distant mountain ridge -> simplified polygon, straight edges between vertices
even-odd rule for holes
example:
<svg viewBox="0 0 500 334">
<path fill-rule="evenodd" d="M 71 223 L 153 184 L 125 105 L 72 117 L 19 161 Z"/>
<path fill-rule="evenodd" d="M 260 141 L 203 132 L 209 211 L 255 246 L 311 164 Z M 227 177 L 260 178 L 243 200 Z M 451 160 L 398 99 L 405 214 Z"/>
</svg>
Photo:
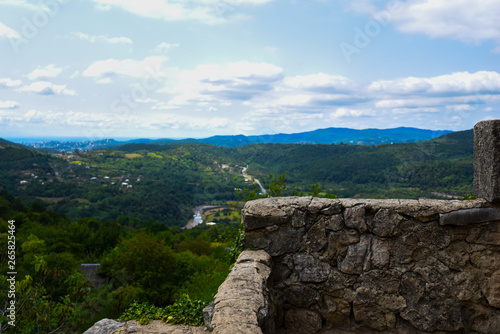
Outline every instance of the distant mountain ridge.
<svg viewBox="0 0 500 334">
<path fill-rule="evenodd" d="M 384 143 L 397 143 L 414 142 L 428 140 L 453 132 L 448 130 L 429 130 L 407 127 L 401 127 L 390 129 L 366 129 L 360 130 L 345 128 L 327 128 L 306 132 L 290 134 L 283 134 L 252 136 L 239 135 L 231 136 L 214 136 L 202 139 L 189 139 L 180 141 L 201 142 L 224 147 L 232 147 L 252 144 L 267 143 L 296 144 L 339 144 L 376 145 Z"/>
<path fill-rule="evenodd" d="M 118 141 L 113 139 L 93 140 L 78 142 L 70 142 L 48 141 L 29 145 L 34 148 L 69 152 L 75 149 L 84 150 L 91 150 L 107 148 L 112 148 L 126 144 L 151 144 L 162 145 L 186 143 L 205 143 L 227 148 L 255 144 L 266 144 L 270 143 L 279 144 L 336 144 L 365 145 L 372 145 L 396 143 L 408 143 L 428 140 L 454 132 L 447 130 L 430 130 L 407 127 L 401 127 L 389 129 L 365 129 L 361 130 L 346 128 L 332 128 L 319 129 L 306 132 L 287 134 L 283 133 L 277 134 L 253 135 L 249 136 L 243 135 L 218 135 L 200 139 L 189 138 L 187 139 L 151 139 L 143 138 L 124 141 Z"/>
</svg>

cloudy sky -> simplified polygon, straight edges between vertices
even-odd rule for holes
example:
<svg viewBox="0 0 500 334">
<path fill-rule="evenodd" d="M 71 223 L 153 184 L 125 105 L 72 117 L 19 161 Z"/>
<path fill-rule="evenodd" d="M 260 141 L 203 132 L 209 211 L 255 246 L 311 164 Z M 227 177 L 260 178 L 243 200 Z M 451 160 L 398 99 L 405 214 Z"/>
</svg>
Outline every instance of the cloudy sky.
<svg viewBox="0 0 500 334">
<path fill-rule="evenodd" d="M 217 134 L 267 134 L 299 132 L 328 127 L 375 128 L 411 127 L 456 130 L 470 129 L 479 120 L 500 118 L 500 2 L 496 0 L 410 0 L 396 1 L 360 0 L 142 0 L 0 0 L 0 138 L 56 136 L 86 137 L 90 139 L 132 137 L 166 138 L 205 137 Z"/>
</svg>

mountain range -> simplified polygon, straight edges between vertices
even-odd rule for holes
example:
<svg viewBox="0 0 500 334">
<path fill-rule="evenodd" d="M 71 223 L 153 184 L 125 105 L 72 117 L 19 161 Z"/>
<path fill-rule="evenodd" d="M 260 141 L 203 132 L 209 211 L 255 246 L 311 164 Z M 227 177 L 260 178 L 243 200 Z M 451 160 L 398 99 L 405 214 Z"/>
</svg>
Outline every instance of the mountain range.
<svg viewBox="0 0 500 334">
<path fill-rule="evenodd" d="M 190 141 L 201 142 L 224 147 L 232 147 L 252 144 L 267 143 L 296 144 L 340 144 L 375 145 L 383 143 L 398 143 L 413 142 L 427 140 L 447 134 L 453 131 L 441 130 L 429 130 L 407 127 L 400 127 L 391 129 L 366 129 L 360 130 L 345 128 L 327 128 L 306 132 L 290 134 L 282 134 L 251 136 L 238 135 L 232 136 L 214 136 L 203 139 L 194 140 L 188 139 Z"/>
<path fill-rule="evenodd" d="M 365 129 L 361 130 L 345 128 L 335 128 L 331 128 L 319 129 L 312 131 L 288 134 L 283 133 L 277 134 L 255 135 L 251 136 L 241 135 L 219 135 L 198 139 L 190 138 L 177 140 L 173 139 L 136 139 L 125 141 L 119 141 L 111 139 L 80 141 L 81 142 L 67 141 L 49 141 L 30 144 L 30 146 L 40 149 L 48 149 L 60 151 L 73 151 L 74 149 L 87 150 L 110 148 L 125 144 L 137 143 L 162 145 L 184 143 L 205 143 L 227 148 L 255 144 L 277 143 L 278 144 L 340 144 L 363 145 L 376 145 L 386 143 L 407 143 L 428 140 L 453 132 L 446 130 L 429 130 L 407 127 L 402 127 L 390 129 Z"/>
</svg>

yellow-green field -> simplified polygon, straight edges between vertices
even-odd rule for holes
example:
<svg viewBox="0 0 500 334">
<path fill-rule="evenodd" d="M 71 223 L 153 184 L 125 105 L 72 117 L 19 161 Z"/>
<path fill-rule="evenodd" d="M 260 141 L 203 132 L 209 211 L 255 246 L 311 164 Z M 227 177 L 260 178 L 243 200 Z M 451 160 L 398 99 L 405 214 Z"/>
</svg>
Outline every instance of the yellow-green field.
<svg viewBox="0 0 500 334">
<path fill-rule="evenodd" d="M 135 153 L 131 153 L 129 154 L 125 154 L 125 157 L 129 159 L 140 158 L 144 157 L 140 154 Z"/>
<path fill-rule="evenodd" d="M 161 159 L 164 157 L 153 152 L 150 152 L 146 154 L 148 155 L 146 156 L 154 158 Z"/>
</svg>

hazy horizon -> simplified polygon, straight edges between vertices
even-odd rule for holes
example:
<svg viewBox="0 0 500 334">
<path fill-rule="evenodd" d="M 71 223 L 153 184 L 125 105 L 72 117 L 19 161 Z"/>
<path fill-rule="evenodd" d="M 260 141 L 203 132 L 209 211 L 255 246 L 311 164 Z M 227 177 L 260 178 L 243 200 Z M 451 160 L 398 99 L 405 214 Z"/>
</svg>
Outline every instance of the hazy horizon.
<svg viewBox="0 0 500 334">
<path fill-rule="evenodd" d="M 0 138 L 16 143 L 36 143 L 52 141 L 67 142 L 81 142 L 105 140 L 125 141 L 129 141 L 142 139 L 149 140 L 180 140 L 193 139 L 198 140 L 208 138 L 213 136 L 206 137 L 188 137 L 178 138 L 156 137 L 125 137 L 103 138 L 98 138 L 94 139 L 87 137 L 56 136 L 18 137 L 4 137 L 0 136 Z M 375 128 L 355 129 L 347 128 L 353 130 L 388 130 L 400 128 L 410 128 L 429 131 L 446 131 L 457 132 L 450 130 L 443 129 L 433 130 L 420 128 L 406 127 L 399 127 L 395 128 Z M 250 137 L 251 136 L 258 136 L 279 135 L 277 134 L 246 135 L 240 134 L 230 135 L 228 136 L 237 136 L 241 135 Z M 281 134 L 297 134 L 303 132 L 295 132 L 293 133 L 278 133 Z M 310 130 L 312 131 L 326 129 L 331 129 L 329 128 L 319 128 L 321 129 Z M 215 136 L 225 136 L 216 134 Z M 472 129 L 464 129 L 468 131 Z M 307 133 L 311 131 L 303 131 Z"/>
</svg>

